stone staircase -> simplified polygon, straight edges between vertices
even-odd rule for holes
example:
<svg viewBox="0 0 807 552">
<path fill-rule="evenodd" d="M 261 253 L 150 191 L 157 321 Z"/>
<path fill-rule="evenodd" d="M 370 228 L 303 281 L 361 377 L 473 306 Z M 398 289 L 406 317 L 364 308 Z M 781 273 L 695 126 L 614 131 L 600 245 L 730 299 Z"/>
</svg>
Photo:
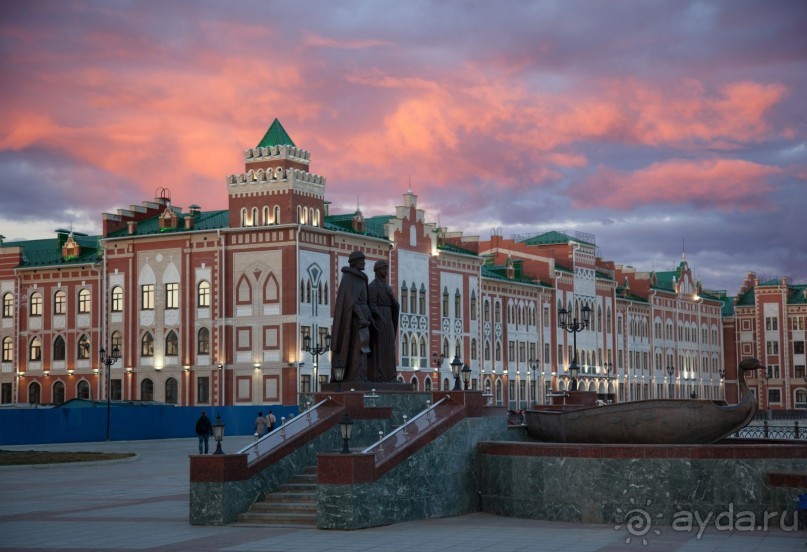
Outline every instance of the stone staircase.
<svg viewBox="0 0 807 552">
<path fill-rule="evenodd" d="M 305 469 L 303 473 L 293 476 L 288 483 L 281 484 L 277 491 L 266 495 L 264 500 L 255 502 L 248 511 L 239 516 L 238 523 L 243 524 L 280 527 L 316 527 L 317 517 L 317 501 L 316 466 L 310 466 Z"/>
</svg>

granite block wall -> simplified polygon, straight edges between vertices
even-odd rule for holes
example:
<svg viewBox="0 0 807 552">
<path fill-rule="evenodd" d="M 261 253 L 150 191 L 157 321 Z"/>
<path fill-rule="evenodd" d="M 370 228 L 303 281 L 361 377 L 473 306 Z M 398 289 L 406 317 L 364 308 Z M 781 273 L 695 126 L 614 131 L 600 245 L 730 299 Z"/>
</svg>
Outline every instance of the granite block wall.
<svg viewBox="0 0 807 552">
<path fill-rule="evenodd" d="M 458 515 L 479 510 L 479 489 L 476 444 L 483 440 L 524 440 L 524 431 L 507 431 L 505 416 L 466 418 L 375 481 L 368 483 L 348 485 L 318 485 L 318 527 L 322 529 L 358 529 L 414 520 Z"/>
<path fill-rule="evenodd" d="M 647 514 L 654 525 L 671 525 L 687 512 L 702 519 L 724 513 L 750 512 L 758 520 L 763 520 L 766 513 L 777 512 L 780 517 L 786 513 L 790 520 L 794 519 L 799 494 L 807 491 L 803 489 L 770 486 L 767 474 L 773 472 L 806 472 L 807 459 L 748 458 L 744 459 L 644 458 L 596 458 L 529 456 L 480 455 L 480 481 L 483 511 L 499 515 L 532 519 L 613 524 L 626 524 L 626 517 L 639 510 Z"/>
</svg>

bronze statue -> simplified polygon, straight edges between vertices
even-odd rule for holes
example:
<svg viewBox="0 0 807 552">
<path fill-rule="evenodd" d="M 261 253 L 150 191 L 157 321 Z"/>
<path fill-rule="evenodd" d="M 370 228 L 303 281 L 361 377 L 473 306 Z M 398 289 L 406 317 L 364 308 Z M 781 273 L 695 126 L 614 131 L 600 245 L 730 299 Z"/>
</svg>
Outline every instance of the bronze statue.
<svg viewBox="0 0 807 552">
<path fill-rule="evenodd" d="M 369 304 L 372 315 L 371 338 L 371 352 L 368 358 L 368 376 L 371 381 L 380 382 L 390 382 L 395 381 L 397 372 L 395 345 L 398 329 L 399 312 L 400 308 L 391 288 L 387 282 L 389 267 L 387 260 L 379 260 L 374 265 L 375 278 L 369 285 Z"/>
<path fill-rule="evenodd" d="M 345 367 L 344 382 L 367 382 L 367 356 L 370 351 L 370 335 L 371 313 L 368 302 L 368 278 L 363 271 L 365 264 L 365 255 L 360 251 L 353 251 L 349 257 L 349 267 L 342 267 L 342 276 L 338 289 L 334 310 L 334 318 L 331 345 L 333 365 Z"/>
</svg>

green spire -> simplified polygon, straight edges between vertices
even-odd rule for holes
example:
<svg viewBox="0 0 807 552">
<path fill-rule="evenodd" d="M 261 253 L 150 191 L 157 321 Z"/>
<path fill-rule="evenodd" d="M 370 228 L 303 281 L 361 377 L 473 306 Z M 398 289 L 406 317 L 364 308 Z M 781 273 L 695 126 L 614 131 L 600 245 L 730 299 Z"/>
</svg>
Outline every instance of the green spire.
<svg viewBox="0 0 807 552">
<path fill-rule="evenodd" d="M 280 145 L 290 145 L 296 147 L 296 146 L 276 117 L 273 122 L 257 146 L 258 147 L 270 147 Z"/>
</svg>

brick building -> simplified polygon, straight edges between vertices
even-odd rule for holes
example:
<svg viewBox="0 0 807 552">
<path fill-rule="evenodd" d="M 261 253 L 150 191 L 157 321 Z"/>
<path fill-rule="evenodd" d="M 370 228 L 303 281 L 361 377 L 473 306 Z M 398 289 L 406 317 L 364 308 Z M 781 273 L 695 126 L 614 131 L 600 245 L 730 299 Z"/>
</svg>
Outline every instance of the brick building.
<svg viewBox="0 0 807 552">
<path fill-rule="evenodd" d="M 365 251 L 370 279 L 374 260 L 390 262 L 390 282 L 401 304 L 398 346 L 398 378 L 422 390 L 454 386 L 450 363 L 456 358 L 471 371 L 470 387 L 483 390 L 494 403 L 516 408 L 545 402 L 548 392 L 568 390 L 572 378 L 569 369 L 577 343 L 578 388 L 597 392 L 602 400 L 623 401 L 672 396 L 722 397 L 733 376 L 724 363 L 723 295 L 704 291 L 684 258 L 673 272 L 642 272 L 597 257 L 594 236 L 555 232 L 506 238 L 495 234 L 485 241 L 429 223 L 410 189 L 392 214 L 366 217 L 362 212 L 331 214 L 325 196 L 325 178 L 310 172 L 310 152 L 297 147 L 276 119 L 257 146 L 246 151 L 244 171 L 226 178 L 229 200 L 226 210 L 207 210 L 192 204 L 186 211 L 172 204 L 169 190 L 159 190 L 156 199 L 103 215 L 100 237 L 59 231 L 55 239 L 0 243 L 0 295 L 4 306 L 0 322 L 2 403 L 57 403 L 77 397 L 122 399 L 162 401 L 181 405 L 256 404 L 297 404 L 297 393 L 314 390 L 330 377 L 329 355 L 315 357 L 301 349 L 305 335 L 321 345 L 329 332 L 339 275 L 351 250 Z M 573 335 L 557 326 L 561 307 L 580 320 L 585 305 L 592 312 L 590 326 Z M 121 352 L 108 377 L 99 350 Z"/>
</svg>

